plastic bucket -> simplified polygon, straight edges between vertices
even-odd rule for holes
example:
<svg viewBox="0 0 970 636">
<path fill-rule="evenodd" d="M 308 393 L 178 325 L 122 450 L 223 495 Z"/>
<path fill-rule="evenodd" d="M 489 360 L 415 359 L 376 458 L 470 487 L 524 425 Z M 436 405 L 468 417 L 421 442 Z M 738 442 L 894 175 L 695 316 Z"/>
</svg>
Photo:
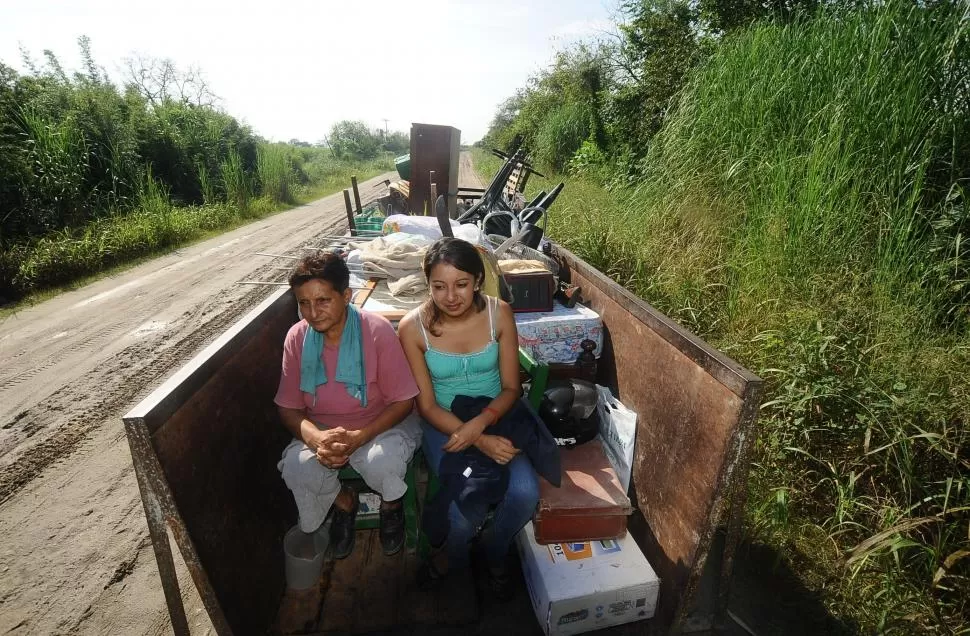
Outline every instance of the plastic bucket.
<svg viewBox="0 0 970 636">
<path fill-rule="evenodd" d="M 320 529 L 313 533 L 309 534 L 304 533 L 297 524 L 285 533 L 283 541 L 285 560 L 285 575 L 287 587 L 291 589 L 308 589 L 318 583 L 329 542 L 329 524 L 324 524 Z"/>
</svg>

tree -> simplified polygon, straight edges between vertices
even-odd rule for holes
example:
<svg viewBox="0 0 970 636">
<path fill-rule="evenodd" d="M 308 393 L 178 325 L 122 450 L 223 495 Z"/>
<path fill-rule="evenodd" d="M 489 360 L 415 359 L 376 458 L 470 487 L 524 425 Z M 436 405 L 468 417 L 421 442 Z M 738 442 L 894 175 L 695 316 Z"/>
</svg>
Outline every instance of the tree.
<svg viewBox="0 0 970 636">
<path fill-rule="evenodd" d="M 401 154 L 409 152 L 410 144 L 409 134 L 401 131 L 391 131 L 385 135 L 383 143 L 383 149 L 394 154 Z"/>
<path fill-rule="evenodd" d="M 369 130 L 364 122 L 358 121 L 343 120 L 334 124 L 329 135 L 328 143 L 335 156 L 342 159 L 370 159 L 376 157 L 381 146 L 381 139 Z"/>
<path fill-rule="evenodd" d="M 216 107 L 220 99 L 211 89 L 200 69 L 192 66 L 186 71 L 180 70 L 170 58 L 156 58 L 137 53 L 123 59 L 124 67 L 123 72 L 126 86 L 132 88 L 145 98 L 151 106 L 156 107 L 170 100 L 197 106 Z"/>
</svg>

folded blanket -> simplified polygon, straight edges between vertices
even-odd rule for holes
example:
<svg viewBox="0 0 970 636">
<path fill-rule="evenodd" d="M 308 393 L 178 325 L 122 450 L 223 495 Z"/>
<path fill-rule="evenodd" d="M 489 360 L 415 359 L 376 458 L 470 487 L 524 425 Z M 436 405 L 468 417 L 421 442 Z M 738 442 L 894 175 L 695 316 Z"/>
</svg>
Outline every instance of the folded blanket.
<svg viewBox="0 0 970 636">
<path fill-rule="evenodd" d="M 397 279 L 422 272 L 423 261 L 427 246 L 431 242 L 421 237 L 416 237 L 404 239 L 393 235 L 386 237 L 379 237 L 366 242 L 349 242 L 348 249 L 360 249 L 360 258 L 364 272 L 382 273 L 392 279 Z"/>
</svg>

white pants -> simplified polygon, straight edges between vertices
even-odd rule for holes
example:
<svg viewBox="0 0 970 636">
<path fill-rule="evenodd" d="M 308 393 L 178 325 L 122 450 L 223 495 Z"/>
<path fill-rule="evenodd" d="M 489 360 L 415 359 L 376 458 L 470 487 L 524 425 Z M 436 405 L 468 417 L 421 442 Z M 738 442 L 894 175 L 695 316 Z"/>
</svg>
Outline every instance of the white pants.
<svg viewBox="0 0 970 636">
<path fill-rule="evenodd" d="M 406 493 L 407 487 L 404 481 L 408 464 L 421 441 L 420 417 L 415 411 L 389 430 L 382 433 L 356 450 L 349 458 L 349 465 L 361 475 L 367 486 L 379 493 L 384 501 L 395 501 Z M 313 532 L 321 525 L 341 488 L 338 476 L 339 469 L 331 469 L 321 464 L 313 451 L 300 440 L 294 439 L 284 450 L 278 467 L 286 484 L 293 493 L 299 513 L 299 525 L 304 532 Z"/>
</svg>

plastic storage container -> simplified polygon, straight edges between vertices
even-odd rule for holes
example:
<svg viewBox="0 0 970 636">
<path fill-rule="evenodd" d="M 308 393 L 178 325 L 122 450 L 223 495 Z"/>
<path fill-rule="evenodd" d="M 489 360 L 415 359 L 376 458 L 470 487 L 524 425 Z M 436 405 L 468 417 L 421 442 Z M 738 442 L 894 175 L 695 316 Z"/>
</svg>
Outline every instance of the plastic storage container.
<svg viewBox="0 0 970 636">
<path fill-rule="evenodd" d="M 293 526 L 284 536 L 283 542 L 285 559 L 285 577 L 288 588 L 296 590 L 311 588 L 318 583 L 329 542 L 329 521 L 315 532 L 310 534 L 304 533 L 298 525 Z"/>
<path fill-rule="evenodd" d="M 411 159 L 410 154 L 395 158 L 395 168 L 402 179 L 410 180 L 411 168 Z"/>
</svg>

